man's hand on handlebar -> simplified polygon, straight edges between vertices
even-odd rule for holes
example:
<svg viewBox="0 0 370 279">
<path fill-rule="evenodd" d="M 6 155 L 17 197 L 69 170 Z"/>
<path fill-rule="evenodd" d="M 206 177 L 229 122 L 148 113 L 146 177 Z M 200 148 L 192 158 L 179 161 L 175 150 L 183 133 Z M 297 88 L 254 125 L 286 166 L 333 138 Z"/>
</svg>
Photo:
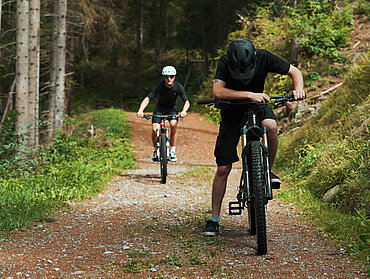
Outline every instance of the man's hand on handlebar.
<svg viewBox="0 0 370 279">
<path fill-rule="evenodd" d="M 306 98 L 305 93 L 306 92 L 302 89 L 298 90 L 294 90 L 292 91 L 294 98 L 294 100 L 304 100 Z"/>
<path fill-rule="evenodd" d="M 268 103 L 270 101 L 270 97 L 267 94 L 263 93 L 253 93 L 252 95 L 251 93 L 249 100 L 253 102 L 260 103 Z"/>
</svg>

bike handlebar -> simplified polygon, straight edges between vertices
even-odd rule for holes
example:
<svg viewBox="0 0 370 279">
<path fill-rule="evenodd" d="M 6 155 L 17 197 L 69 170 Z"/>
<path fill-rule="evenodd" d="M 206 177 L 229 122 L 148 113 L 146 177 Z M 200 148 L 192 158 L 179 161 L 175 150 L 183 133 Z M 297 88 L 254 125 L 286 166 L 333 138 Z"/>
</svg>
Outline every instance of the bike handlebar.
<svg viewBox="0 0 370 279">
<path fill-rule="evenodd" d="M 148 120 L 152 117 L 154 117 L 165 118 L 165 119 L 173 117 L 179 118 L 180 117 L 181 119 L 181 115 L 179 114 L 164 115 L 148 114 L 144 114 L 143 117 L 144 118 Z"/>
<path fill-rule="evenodd" d="M 294 98 L 293 94 L 286 94 L 288 95 L 276 96 L 270 96 L 270 99 L 275 101 L 267 103 L 258 103 L 248 100 L 231 100 L 219 99 L 201 100 L 197 101 L 198 105 L 213 105 L 224 104 L 231 105 L 250 104 L 284 104 L 289 101 L 293 101 L 295 99 Z"/>
</svg>

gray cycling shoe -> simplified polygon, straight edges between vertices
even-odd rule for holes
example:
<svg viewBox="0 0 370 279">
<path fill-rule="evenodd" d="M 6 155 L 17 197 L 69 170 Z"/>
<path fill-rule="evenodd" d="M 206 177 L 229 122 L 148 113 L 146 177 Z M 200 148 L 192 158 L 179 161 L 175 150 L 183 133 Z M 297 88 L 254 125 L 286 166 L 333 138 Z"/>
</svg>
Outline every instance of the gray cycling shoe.
<svg viewBox="0 0 370 279">
<path fill-rule="evenodd" d="M 211 220 L 208 220 L 202 232 L 203 235 L 212 236 L 214 236 L 219 233 L 219 223 Z"/>
</svg>

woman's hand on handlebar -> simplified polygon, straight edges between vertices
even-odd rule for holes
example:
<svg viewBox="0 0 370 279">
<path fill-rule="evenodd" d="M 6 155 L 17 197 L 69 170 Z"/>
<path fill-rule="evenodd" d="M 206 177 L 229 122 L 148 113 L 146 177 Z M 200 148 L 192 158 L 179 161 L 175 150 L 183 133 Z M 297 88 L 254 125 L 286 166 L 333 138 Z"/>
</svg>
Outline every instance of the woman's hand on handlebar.
<svg viewBox="0 0 370 279">
<path fill-rule="evenodd" d="M 302 100 L 306 98 L 305 91 L 302 89 L 298 89 L 300 90 L 294 90 L 292 91 L 294 99 L 295 100 Z"/>
<path fill-rule="evenodd" d="M 180 114 L 181 119 L 182 118 L 187 116 L 187 112 L 185 111 L 181 111 Z"/>
<path fill-rule="evenodd" d="M 137 116 L 141 118 L 145 117 L 144 116 L 144 113 L 139 111 L 138 113 L 137 111 Z"/>
</svg>

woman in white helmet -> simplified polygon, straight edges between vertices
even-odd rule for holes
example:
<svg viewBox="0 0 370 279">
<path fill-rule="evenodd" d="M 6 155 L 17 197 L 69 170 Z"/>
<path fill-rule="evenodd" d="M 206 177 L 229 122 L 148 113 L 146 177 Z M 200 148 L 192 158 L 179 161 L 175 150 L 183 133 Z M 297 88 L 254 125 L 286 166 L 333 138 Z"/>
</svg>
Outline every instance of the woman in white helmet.
<svg viewBox="0 0 370 279">
<path fill-rule="evenodd" d="M 183 109 L 180 113 L 180 117 L 185 117 L 190 106 L 190 103 L 186 95 L 184 87 L 179 83 L 175 81 L 176 75 L 177 73 L 175 67 L 171 66 L 165 66 L 162 70 L 163 81 L 157 84 L 143 100 L 137 113 L 138 117 L 144 117 L 144 110 L 153 98 L 157 96 L 157 103 L 153 114 L 160 115 L 178 115 L 177 101 L 177 97 L 180 96 L 184 103 Z M 177 118 L 175 117 L 170 120 L 170 161 L 177 161 L 176 152 Z M 152 117 L 152 141 L 154 150 L 152 160 L 154 162 L 158 162 L 158 156 L 156 150 L 157 133 L 156 132 L 160 127 L 160 118 L 156 117 Z"/>
</svg>

